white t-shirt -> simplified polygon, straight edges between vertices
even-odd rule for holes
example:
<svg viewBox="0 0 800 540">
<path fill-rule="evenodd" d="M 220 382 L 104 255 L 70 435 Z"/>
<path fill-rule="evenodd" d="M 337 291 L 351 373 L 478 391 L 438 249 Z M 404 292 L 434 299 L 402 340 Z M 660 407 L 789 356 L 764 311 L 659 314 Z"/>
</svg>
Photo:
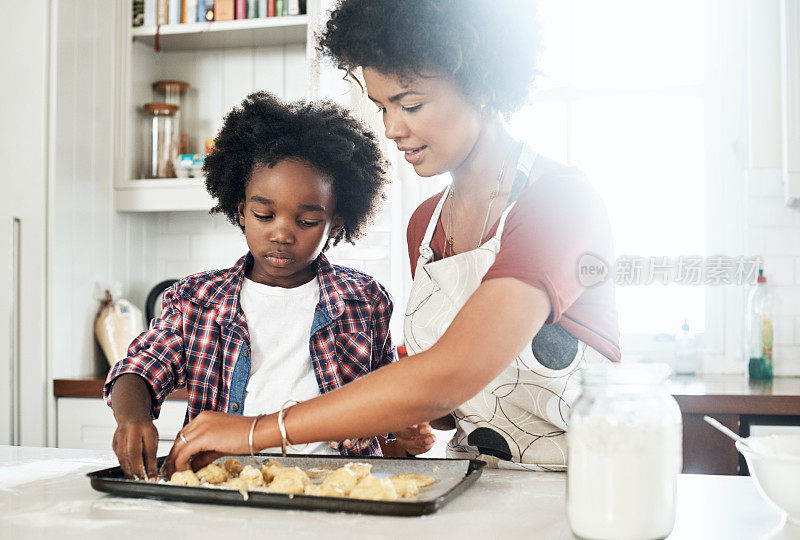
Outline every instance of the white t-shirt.
<svg viewBox="0 0 800 540">
<path fill-rule="evenodd" d="M 319 396 L 320 392 L 311 360 L 309 345 L 310 333 L 315 309 L 319 300 L 319 282 L 317 278 L 303 285 L 290 289 L 264 285 L 245 278 L 243 282 L 240 297 L 241 306 L 247 321 L 250 336 L 251 356 L 250 374 L 245 394 L 243 412 L 245 416 L 274 413 L 289 399 L 303 401 Z M 294 453 L 339 454 L 325 442 L 298 446 Z M 280 448 L 263 450 L 267 452 L 280 451 Z"/>
</svg>

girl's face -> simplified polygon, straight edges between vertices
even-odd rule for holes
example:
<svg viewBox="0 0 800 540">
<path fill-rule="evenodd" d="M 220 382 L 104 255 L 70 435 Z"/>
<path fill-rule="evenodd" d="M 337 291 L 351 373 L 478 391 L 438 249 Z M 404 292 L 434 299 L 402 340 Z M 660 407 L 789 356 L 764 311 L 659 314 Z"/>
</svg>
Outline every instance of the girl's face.
<svg viewBox="0 0 800 540">
<path fill-rule="evenodd" d="M 417 77 L 404 82 L 396 75 L 382 73 L 372 68 L 364 68 L 363 73 L 368 95 L 382 113 L 386 136 L 397 144 L 398 149 L 404 152 L 406 160 L 412 164 L 417 174 L 423 177 L 428 177 L 454 170 L 464 162 L 477 142 L 482 124 L 480 109 L 464 95 L 451 79 L 442 77 Z"/>
<path fill-rule="evenodd" d="M 290 288 L 306 283 L 315 277 L 314 262 L 321 252 L 327 240 L 336 236 L 342 227 L 342 219 L 336 212 L 336 202 L 331 179 L 301 161 L 285 159 L 271 167 L 259 167 L 255 169 L 246 188 L 245 199 L 239 203 L 239 222 L 244 227 L 247 244 L 254 258 L 254 265 L 249 277 L 254 281 L 268 285 Z"/>
</svg>

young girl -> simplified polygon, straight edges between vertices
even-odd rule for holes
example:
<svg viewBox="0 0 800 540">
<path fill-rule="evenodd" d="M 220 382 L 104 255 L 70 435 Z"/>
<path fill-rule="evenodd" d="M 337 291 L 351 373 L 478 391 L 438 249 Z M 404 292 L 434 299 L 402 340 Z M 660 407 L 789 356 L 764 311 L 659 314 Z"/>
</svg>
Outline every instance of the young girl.
<svg viewBox="0 0 800 540">
<path fill-rule="evenodd" d="M 353 269 L 331 265 L 322 253 L 330 245 L 359 238 L 380 206 L 386 181 L 385 165 L 374 135 L 341 108 L 331 103 L 283 103 L 268 93 L 254 93 L 228 115 L 204 166 L 207 188 L 218 204 L 211 211 L 222 213 L 245 234 L 249 252 L 230 269 L 200 273 L 182 279 L 164 293 L 162 313 L 130 346 L 127 357 L 112 367 L 103 392 L 119 423 L 112 443 L 125 474 L 155 477 L 157 434 L 152 419 L 157 417 L 164 398 L 176 388 L 187 386 L 189 397 L 185 423 L 204 411 L 223 411 L 236 415 L 255 415 L 274 411 L 288 400 L 307 401 L 393 361 L 394 353 L 388 329 L 393 304 L 386 290 L 369 276 Z M 382 455 L 377 438 L 362 447 L 341 452 Z M 325 442 L 301 450 L 310 453 L 336 453 Z"/>
</svg>

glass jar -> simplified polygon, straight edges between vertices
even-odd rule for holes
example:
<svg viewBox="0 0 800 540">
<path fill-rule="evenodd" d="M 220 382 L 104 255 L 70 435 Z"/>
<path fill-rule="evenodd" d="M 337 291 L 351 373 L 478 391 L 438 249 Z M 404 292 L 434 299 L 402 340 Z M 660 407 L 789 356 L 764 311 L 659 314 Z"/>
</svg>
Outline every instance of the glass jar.
<svg viewBox="0 0 800 540">
<path fill-rule="evenodd" d="M 146 103 L 143 107 L 145 120 L 143 128 L 145 155 L 142 178 L 171 178 L 175 177 L 174 161 L 178 158 L 178 135 L 175 123 L 178 106 L 165 103 Z"/>
<path fill-rule="evenodd" d="M 582 393 L 571 409 L 568 434 L 567 508 L 570 525 L 574 534 L 584 539 L 654 539 L 667 537 L 673 528 L 676 508 L 676 480 L 682 466 L 682 427 L 681 414 L 677 403 L 668 391 L 666 384 L 669 368 L 666 364 L 595 364 L 582 370 Z"/>
<path fill-rule="evenodd" d="M 187 130 L 187 125 L 189 122 L 186 118 L 182 118 L 187 110 L 184 97 L 190 86 L 187 82 L 175 80 L 160 80 L 153 83 L 153 89 L 164 97 L 163 102 L 169 104 L 176 105 L 178 109 L 175 115 L 174 128 L 178 138 L 178 154 L 185 154 L 189 153 L 190 139 L 190 135 Z"/>
</svg>

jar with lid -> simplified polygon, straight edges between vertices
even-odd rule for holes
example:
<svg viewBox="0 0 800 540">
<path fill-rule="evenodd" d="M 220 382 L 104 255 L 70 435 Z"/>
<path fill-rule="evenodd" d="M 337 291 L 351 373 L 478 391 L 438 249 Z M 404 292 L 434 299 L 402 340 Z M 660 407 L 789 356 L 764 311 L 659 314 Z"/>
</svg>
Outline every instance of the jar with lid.
<svg viewBox="0 0 800 540">
<path fill-rule="evenodd" d="M 144 118 L 143 129 L 143 146 L 145 150 L 142 174 L 142 178 L 175 178 L 174 161 L 178 156 L 178 136 L 175 123 L 175 116 L 178 110 L 176 105 L 165 103 L 154 103 L 146 103 L 143 107 Z"/>
<path fill-rule="evenodd" d="M 190 153 L 189 146 L 190 135 L 187 130 L 187 119 L 184 117 L 187 110 L 184 97 L 190 86 L 187 82 L 176 80 L 160 80 L 153 83 L 153 90 L 163 96 L 163 102 L 173 105 L 178 107 L 174 121 L 174 127 L 178 140 L 178 154 L 184 154 Z"/>
<path fill-rule="evenodd" d="M 682 466 L 682 425 L 680 409 L 665 385 L 670 368 L 665 364 L 593 364 L 582 370 L 582 393 L 571 409 L 568 433 L 567 509 L 570 526 L 574 534 L 584 539 L 654 539 L 667 537 L 673 528 L 676 509 L 676 481 Z"/>
</svg>

